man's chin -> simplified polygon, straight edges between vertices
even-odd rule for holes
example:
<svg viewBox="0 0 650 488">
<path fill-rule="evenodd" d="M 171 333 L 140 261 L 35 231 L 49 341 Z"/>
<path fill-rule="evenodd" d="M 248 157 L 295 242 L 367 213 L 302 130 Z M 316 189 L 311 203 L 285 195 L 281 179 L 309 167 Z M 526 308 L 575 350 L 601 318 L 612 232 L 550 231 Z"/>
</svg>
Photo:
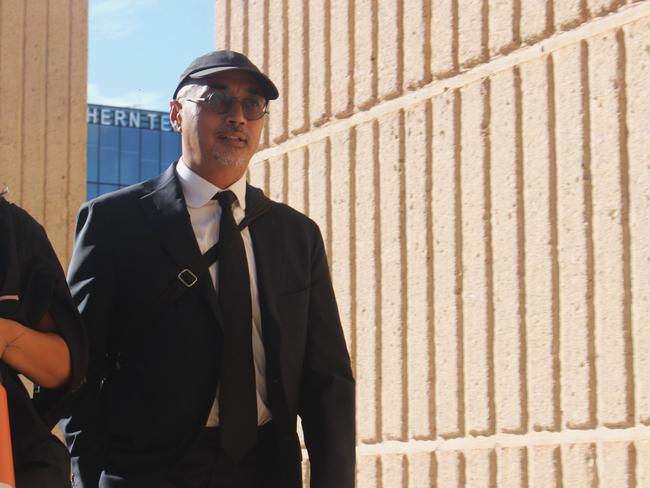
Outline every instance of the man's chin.
<svg viewBox="0 0 650 488">
<path fill-rule="evenodd" d="M 248 164 L 248 161 L 244 159 L 238 158 L 225 157 L 221 155 L 215 156 L 216 162 L 223 167 L 233 168 L 235 167 L 242 166 Z"/>
</svg>

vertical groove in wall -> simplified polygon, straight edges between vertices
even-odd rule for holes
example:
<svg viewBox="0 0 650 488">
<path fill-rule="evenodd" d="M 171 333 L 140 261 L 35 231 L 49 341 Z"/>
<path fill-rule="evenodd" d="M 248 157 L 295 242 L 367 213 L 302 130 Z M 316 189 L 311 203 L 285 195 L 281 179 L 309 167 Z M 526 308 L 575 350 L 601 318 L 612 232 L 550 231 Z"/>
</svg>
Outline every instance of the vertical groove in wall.
<svg viewBox="0 0 650 488">
<path fill-rule="evenodd" d="M 486 78 L 482 84 L 483 94 L 483 111 L 481 124 L 483 145 L 483 194 L 485 202 L 483 219 L 485 227 L 485 236 L 486 282 L 486 309 L 487 315 L 486 332 L 487 338 L 486 342 L 487 352 L 486 362 L 488 366 L 486 373 L 487 377 L 488 413 L 488 435 L 496 432 L 496 414 L 495 407 L 496 403 L 495 380 L 495 371 L 496 367 L 494 355 L 495 337 L 494 282 L 492 224 L 492 199 L 490 183 L 491 179 L 491 103 L 490 99 L 491 91 L 491 83 L 490 78 Z"/>
<path fill-rule="evenodd" d="M 350 192 L 350 202 L 349 249 L 350 260 L 349 265 L 350 288 L 352 295 L 350 302 L 350 343 L 348 346 L 350 353 L 354 376 L 357 377 L 356 373 L 357 359 L 357 302 L 356 298 L 357 282 L 357 274 L 356 270 L 357 264 L 356 251 L 355 253 L 357 239 L 356 224 L 357 217 L 356 212 L 357 190 L 356 180 L 357 152 L 357 134 L 356 127 L 352 127 L 349 133 L 350 138 L 349 149 L 349 170 Z M 305 174 L 309 174 L 306 170 Z"/>
<path fill-rule="evenodd" d="M 599 459 L 599 455 L 597 445 L 592 444 L 592 449 L 594 461 L 591 467 L 593 474 L 593 488 L 598 488 L 601 484 L 601 479 L 599 469 L 598 469 L 600 465 L 604 464 L 604 460 Z M 603 488 L 611 488 L 606 486 Z"/>
<path fill-rule="evenodd" d="M 587 20 L 589 17 L 588 0 L 580 0 L 579 13 L 580 11 L 579 17 L 580 18 L 576 20 L 578 24 Z"/>
<path fill-rule="evenodd" d="M 262 28 L 263 34 L 263 52 L 262 71 L 265 73 L 269 73 L 269 39 L 270 37 L 269 33 L 270 29 L 269 12 L 269 2 L 273 0 L 263 0 L 263 24 Z M 266 148 L 270 145 L 270 137 L 269 118 L 267 115 L 263 137 L 263 143 Z"/>
<path fill-rule="evenodd" d="M 310 11 L 309 55 L 310 59 L 309 66 L 310 70 L 308 74 L 310 79 L 309 102 L 310 111 L 309 116 L 310 124 L 316 127 L 321 126 L 329 120 L 328 102 L 330 86 L 327 79 L 330 64 L 329 49 L 329 32 L 330 24 L 328 18 L 329 1 L 324 0 L 320 2 L 308 2 Z"/>
<path fill-rule="evenodd" d="M 522 0 L 513 0 L 512 25 L 512 42 L 510 50 L 518 47 L 521 43 L 521 19 L 522 21 L 521 10 L 522 10 L 521 3 Z"/>
<path fill-rule="evenodd" d="M 465 412 L 464 377 L 465 379 L 464 364 L 464 319 L 463 292 L 463 262 L 462 203 L 461 160 L 461 131 L 462 127 L 461 112 L 461 106 L 462 102 L 460 90 L 455 90 L 454 95 L 454 179 L 456 183 L 454 199 L 455 211 L 455 218 L 456 290 L 457 326 L 458 330 L 457 379 L 459 431 L 458 435 L 462 437 L 465 433 Z"/>
<path fill-rule="evenodd" d="M 458 478 L 459 482 L 458 484 L 458 488 L 465 488 L 467 485 L 467 479 L 466 470 L 467 466 L 466 457 L 464 453 L 460 452 L 458 455 Z"/>
<path fill-rule="evenodd" d="M 402 480 L 402 488 L 409 488 L 409 457 L 405 455 L 403 456 L 402 457 L 402 471 L 403 475 Z"/>
<path fill-rule="evenodd" d="M 354 62 L 356 54 L 355 51 L 354 31 L 355 27 L 355 2 L 351 0 L 348 3 L 348 59 L 347 74 L 343 74 L 348 79 L 347 92 L 348 103 L 345 112 L 338 116 L 349 116 L 354 111 L 355 83 L 355 77 Z"/>
<path fill-rule="evenodd" d="M 26 160 L 24 131 L 25 125 L 25 114 L 26 92 L 24 88 L 21 93 L 21 106 L 20 129 L 20 184 L 20 199 L 21 205 L 25 189 L 25 158 Z M 27 26 L 28 22 L 27 13 L 27 0 L 23 4 L 23 17 L 22 34 L 23 40 L 21 52 L 22 54 L 22 81 L 21 86 L 25 87 L 25 81 L 27 74 L 26 62 L 27 40 Z"/>
<path fill-rule="evenodd" d="M 24 129 L 26 122 L 25 106 L 26 100 L 26 94 L 23 88 L 19 94 L 20 102 L 20 111 L 18 120 L 19 128 L 17 131 L 19 140 L 17 154 L 20 159 L 18 163 L 20 176 L 17 188 L 18 200 L 22 205 L 24 197 L 25 175 L 25 133 Z M 21 61 L 20 86 L 24 87 L 27 74 L 26 59 L 27 33 L 27 2 L 22 2 L 22 28 L 20 32 L 22 43 L 20 51 L 21 55 Z"/>
<path fill-rule="evenodd" d="M 288 57 L 289 49 L 289 35 L 288 2 L 291 0 L 282 0 L 282 20 L 283 34 L 282 41 L 283 63 L 282 70 L 283 74 L 282 87 L 283 92 L 285 95 L 281 97 L 283 105 L 282 124 L 282 129 L 283 139 L 289 138 L 289 96 L 286 96 L 289 92 L 289 82 L 290 84 L 288 66 L 291 61 Z"/>
<path fill-rule="evenodd" d="M 438 464 L 435 452 L 430 452 L 429 463 L 430 475 L 429 480 L 431 487 L 437 487 L 438 471 Z M 414 486 L 410 488 L 418 488 Z"/>
<path fill-rule="evenodd" d="M 377 9 L 374 0 L 354 0 L 354 28 L 352 32 L 351 40 L 355 57 L 353 61 L 354 93 L 353 104 L 360 110 L 365 110 L 376 103 L 376 89 L 377 85 L 376 76 L 377 71 L 376 54 L 376 21 Z"/>
<path fill-rule="evenodd" d="M 563 479 L 563 468 L 561 447 L 558 446 L 554 449 L 553 454 L 554 464 L 556 468 L 555 471 L 555 483 L 556 487 L 560 488 L 564 488 Z"/>
<path fill-rule="evenodd" d="M 322 122 L 324 123 L 331 115 L 332 99 L 332 95 L 330 88 L 332 85 L 331 60 L 332 60 L 331 53 L 331 44 L 329 41 L 329 34 L 332 28 L 331 23 L 331 0 L 322 0 L 324 4 L 324 17 L 323 21 L 324 27 L 324 38 L 323 40 L 325 44 L 324 49 L 325 59 L 322 61 L 325 69 L 325 118 Z"/>
<path fill-rule="evenodd" d="M 224 24 L 225 30 L 224 37 L 226 44 L 225 49 L 231 49 L 231 39 L 232 21 L 231 23 L 232 16 L 231 11 L 232 7 L 231 0 L 216 0 L 224 2 L 225 17 Z"/>
<path fill-rule="evenodd" d="M 282 185 L 283 189 L 282 196 L 282 201 L 286 204 L 289 200 L 289 167 L 288 154 L 284 152 L 282 159 L 282 170 L 283 180 Z"/>
<path fill-rule="evenodd" d="M 456 73 L 460 70 L 459 37 L 459 6 L 458 4 L 459 0 L 451 0 L 452 5 L 451 12 L 452 37 L 451 42 L 452 46 L 453 68 L 453 72 Z"/>
<path fill-rule="evenodd" d="M 310 37 L 310 31 L 309 27 L 310 23 L 310 17 L 309 0 L 303 0 L 303 63 L 305 76 L 303 76 L 303 93 L 305 94 L 304 101 L 304 130 L 308 131 L 311 124 L 310 117 L 310 101 L 312 96 L 309 81 L 309 75 L 311 68 L 311 59 L 309 55 Z"/>
<path fill-rule="evenodd" d="M 558 243 L 558 186 L 556 137 L 555 82 L 554 58 L 550 55 L 547 59 L 547 97 L 549 120 L 548 130 L 549 146 L 549 222 L 551 245 L 551 271 L 552 301 L 551 305 L 552 319 L 553 397 L 554 423 L 553 430 L 561 430 L 562 416 L 561 383 L 560 312 L 560 279 Z"/>
<path fill-rule="evenodd" d="M 435 332 L 434 309 L 434 246 L 433 223 L 433 114 L 432 100 L 427 100 L 425 110 L 425 128 L 427 153 L 426 151 L 425 192 L 426 203 L 425 208 L 426 236 L 427 288 L 426 293 L 427 311 L 426 315 L 428 322 L 428 355 L 429 359 L 428 368 L 428 376 L 430 388 L 430 402 L 429 415 L 430 437 L 435 438 L 437 432 L 436 417 L 436 361 Z"/>
<path fill-rule="evenodd" d="M 555 28 L 554 0 L 546 0 L 546 27 L 545 32 L 546 36 L 550 36 L 553 32 Z"/>
<path fill-rule="evenodd" d="M 241 5 L 242 12 L 243 18 L 243 26 L 242 53 L 248 53 L 249 49 L 249 13 L 246 2 Z"/>
<path fill-rule="evenodd" d="M 283 32 L 282 37 L 282 90 L 285 95 L 281 97 L 283 106 L 282 115 L 282 140 L 289 138 L 289 84 L 291 81 L 289 78 L 289 62 L 290 64 L 289 53 L 289 0 L 282 0 L 282 28 Z"/>
<path fill-rule="evenodd" d="M 369 107 L 368 108 L 377 102 L 379 95 L 379 76 L 378 63 L 379 35 L 379 28 L 378 13 L 379 9 L 378 4 L 378 0 L 371 0 L 372 2 L 372 46 L 372 97 L 365 106 L 361 108 Z"/>
<path fill-rule="evenodd" d="M 374 248 L 376 253 L 374 257 L 375 273 L 375 316 L 379 323 L 377 324 L 375 340 L 376 348 L 376 371 L 380 373 L 383 369 L 382 338 L 382 328 L 383 324 L 381 320 L 382 314 L 382 282 L 381 237 L 381 225 L 380 202 L 381 192 L 379 153 L 379 127 L 376 119 L 372 124 L 373 142 L 373 159 L 374 163 L 373 180 L 373 185 L 375 197 L 374 226 Z M 376 429 L 378 441 L 383 438 L 383 405 L 381 399 L 381 381 L 377 381 L 375 395 L 376 409 Z"/>
<path fill-rule="evenodd" d="M 45 73 L 43 86 L 44 100 L 43 98 L 44 121 L 43 156 L 43 173 L 41 207 L 42 224 L 47 227 L 49 223 L 47 208 L 48 182 L 47 176 L 50 159 L 48 154 L 50 149 L 47 135 L 49 132 L 49 118 L 50 114 L 48 101 L 49 95 L 49 83 L 51 83 L 49 69 L 49 43 L 50 21 L 49 1 L 45 7 L 45 22 L 44 37 L 45 41 L 44 52 L 44 65 Z"/>
<path fill-rule="evenodd" d="M 624 32 L 620 28 L 616 34 L 618 46 L 618 73 L 617 81 L 619 134 L 621 206 L 623 277 L 623 313 L 626 377 L 627 423 L 632 426 L 636 415 L 635 402 L 636 395 L 634 377 L 634 344 L 632 314 L 632 279 L 631 256 L 630 215 L 630 191 L 629 168 L 627 113 L 627 89 L 626 70 L 627 58 Z"/>
<path fill-rule="evenodd" d="M 424 10 L 423 12 L 424 20 L 424 78 L 422 81 L 422 85 L 432 82 L 432 37 L 432 0 L 424 0 L 423 6 Z"/>
<path fill-rule="evenodd" d="M 264 73 L 269 73 L 269 32 L 271 27 L 269 20 L 269 13 L 270 7 L 269 3 L 273 0 L 262 0 L 263 4 L 263 24 L 261 28 L 264 34 L 263 37 L 263 47 L 264 45 L 263 53 L 262 66 L 261 68 Z M 266 132 L 268 133 L 268 129 Z"/>
<path fill-rule="evenodd" d="M 636 447 L 634 442 L 630 442 L 627 447 L 628 453 L 628 462 L 627 471 L 629 474 L 629 479 L 628 488 L 637 488 L 637 452 Z"/>
<path fill-rule="evenodd" d="M 287 10 L 287 0 L 271 0 L 272 7 L 269 12 L 268 23 L 272 27 L 269 32 L 268 47 L 268 58 L 269 64 L 268 71 L 269 77 L 273 79 L 281 95 L 279 99 L 274 102 L 274 109 L 268 119 L 269 142 L 271 145 L 283 142 L 288 136 L 287 130 L 288 122 L 288 103 L 290 98 L 288 90 L 288 49 Z"/>
<path fill-rule="evenodd" d="M 404 18 L 404 1 L 397 1 L 397 8 L 396 16 L 397 22 L 397 40 L 395 48 L 397 51 L 397 65 L 396 70 L 398 74 L 396 91 L 398 96 L 404 92 L 404 56 L 406 50 L 404 44 L 404 27 L 403 23 L 400 19 Z"/>
<path fill-rule="evenodd" d="M 483 0 L 482 3 L 481 35 L 481 54 L 479 62 L 484 62 L 490 59 L 489 45 L 489 35 L 490 33 L 489 16 L 490 9 L 489 4 L 489 0 Z"/>
<path fill-rule="evenodd" d="M 381 456 L 377 456 L 376 461 L 376 472 L 377 488 L 382 487 L 384 486 L 383 479 L 383 464 Z"/>
<path fill-rule="evenodd" d="M 72 111 L 69 103 L 71 99 L 64 96 L 69 90 L 69 73 L 68 69 L 71 53 L 70 38 L 70 22 L 69 9 L 71 0 L 64 0 L 63 4 L 66 8 L 57 8 L 55 4 L 49 2 L 47 11 L 46 72 L 45 90 L 46 126 L 45 139 L 46 145 L 45 166 L 44 221 L 47 225 L 50 240 L 59 258 L 63 263 L 67 262 L 67 245 L 68 237 L 66 233 L 69 216 L 67 209 L 69 198 L 67 187 L 70 175 L 67 170 L 70 148 L 67 130 Z"/>
<path fill-rule="evenodd" d="M 526 285 L 526 237 L 525 218 L 524 181 L 524 155 L 523 126 L 522 115 L 523 111 L 522 100 L 522 86 L 520 68 L 515 66 L 514 71 L 515 111 L 515 146 L 516 184 L 516 199 L 517 237 L 519 253 L 517 259 L 519 296 L 518 301 L 519 329 L 519 360 L 520 370 L 519 375 L 521 387 L 520 406 L 520 433 L 525 433 L 529 424 L 528 393 L 527 348 L 526 350 L 527 338 L 526 303 L 527 290 Z"/>
<path fill-rule="evenodd" d="M 71 254 L 76 221 L 75 217 L 79 206 L 86 198 L 86 181 L 87 171 L 86 167 L 87 151 L 87 122 L 86 118 L 87 108 L 86 100 L 87 86 L 87 51 L 85 47 L 88 42 L 88 3 L 84 0 L 74 0 L 70 10 L 71 44 L 72 48 L 69 59 L 70 63 L 71 81 L 69 85 L 70 95 L 70 129 L 67 134 L 70 140 L 68 180 L 69 190 L 68 233 L 67 253 Z"/>
<path fill-rule="evenodd" d="M 331 204 L 332 198 L 332 141 L 331 136 L 326 139 L 325 154 L 326 167 L 325 170 L 325 190 L 326 212 L 325 210 L 326 226 L 327 230 L 325 238 L 326 253 L 329 258 L 330 266 L 333 258 L 333 238 L 332 223 L 333 219 L 332 214 L 332 206 Z"/>
<path fill-rule="evenodd" d="M 496 450 L 491 448 L 488 455 L 489 463 L 489 482 L 488 484 L 489 488 L 496 488 L 497 486 L 498 470 Z"/>
<path fill-rule="evenodd" d="M 399 127 L 399 156 L 398 160 L 399 170 L 399 213 L 400 257 L 400 292 L 401 296 L 400 305 L 401 336 L 402 374 L 402 423 L 401 436 L 404 441 L 408 441 L 409 421 L 408 362 L 408 308 L 409 304 L 408 297 L 408 233 L 406 199 L 405 151 L 405 115 L 404 110 L 400 110 L 398 123 Z"/>
<path fill-rule="evenodd" d="M 303 4 L 302 11 L 303 15 L 302 34 L 302 50 L 301 54 L 302 58 L 303 73 L 302 78 L 302 91 L 303 97 L 302 101 L 303 109 L 303 118 L 302 125 L 293 129 L 291 133 L 296 134 L 308 131 L 310 126 L 310 97 L 311 97 L 309 80 L 310 64 L 309 48 L 310 36 L 309 24 L 310 20 L 310 12 L 308 0 L 302 0 Z"/>
<path fill-rule="evenodd" d="M 72 119 L 73 115 L 70 109 L 67 115 L 67 142 L 66 140 L 67 149 L 65 169 L 66 171 L 65 196 L 63 204 L 66 217 L 66 226 L 65 224 L 66 233 L 69 237 L 63 252 L 64 260 L 64 269 L 66 269 L 71 257 L 71 237 L 73 233 L 72 216 L 70 205 L 72 197 L 71 192 L 71 175 L 74 170 L 72 166 L 72 152 L 70 148 L 72 147 Z M 73 6 L 74 0 L 70 0 L 68 4 L 68 49 L 69 53 L 67 71 L 68 74 L 67 79 L 67 100 L 73 100 L 72 79 L 72 55 L 74 47 L 73 38 Z"/>
<path fill-rule="evenodd" d="M 519 449 L 521 454 L 520 463 L 520 478 L 522 481 L 522 488 L 529 488 L 530 485 L 529 480 L 529 458 L 528 449 L 523 447 Z"/>
<path fill-rule="evenodd" d="M 352 79 L 350 69 L 353 65 L 353 50 L 354 42 L 352 42 L 354 18 L 350 18 L 350 14 L 354 15 L 353 2 L 349 0 L 338 0 L 330 2 L 329 16 L 330 20 L 330 29 L 326 33 L 326 39 L 331 58 L 331 65 L 329 69 L 331 73 L 330 84 L 327 88 L 331 114 L 333 118 L 341 119 L 349 116 L 352 110 Z"/>
<path fill-rule="evenodd" d="M 271 171 L 270 167 L 271 161 L 267 160 L 263 162 L 263 171 L 264 193 L 269 195 L 271 191 Z"/>
<path fill-rule="evenodd" d="M 597 414 L 597 388 L 595 331 L 594 282 L 595 278 L 594 267 L 593 218 L 593 206 L 591 168 L 591 141 L 590 130 L 591 124 L 590 111 L 589 60 L 588 45 L 586 41 L 581 41 L 580 61 L 581 65 L 581 88 L 583 119 L 583 179 L 586 252 L 587 280 L 586 286 L 587 294 L 585 298 L 587 306 L 588 330 L 588 336 L 587 340 L 589 368 L 589 397 L 590 401 L 589 410 L 589 427 L 593 427 L 598 423 Z"/>
<path fill-rule="evenodd" d="M 21 192 L 22 186 L 23 162 L 21 157 L 22 151 L 22 142 L 23 92 L 17 88 L 24 85 L 22 75 L 24 70 L 22 53 L 24 52 L 24 1 L 22 10 L 23 17 L 19 18 L 20 12 L 16 1 L 12 6 L 8 1 L 4 0 L 0 3 L 0 61 L 2 68 L 0 72 L 0 93 L 3 100 L 10 99 L 11 103 L 0 103 L 0 130 L 3 131 L 0 158 L 16 161 L 13 172 L 4 167 L 0 173 L 0 191 L 4 190 L 6 185 L 9 190 L 9 199 L 17 203 L 21 202 L 22 196 Z M 15 84 L 9 83 L 13 79 L 17 79 Z M 10 77 L 9 70 L 13 73 Z"/>
</svg>

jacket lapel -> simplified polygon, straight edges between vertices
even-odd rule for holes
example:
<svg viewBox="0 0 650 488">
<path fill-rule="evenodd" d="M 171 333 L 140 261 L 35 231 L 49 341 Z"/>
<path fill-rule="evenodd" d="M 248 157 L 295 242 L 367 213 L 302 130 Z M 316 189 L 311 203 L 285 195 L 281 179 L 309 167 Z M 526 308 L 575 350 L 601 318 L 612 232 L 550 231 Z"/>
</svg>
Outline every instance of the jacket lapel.
<svg viewBox="0 0 650 488">
<path fill-rule="evenodd" d="M 153 191 L 141 198 L 140 202 L 143 210 L 155 231 L 158 238 L 166 251 L 174 261 L 179 272 L 197 260 L 201 255 L 190 220 L 180 184 L 175 171 L 175 164 L 172 164 L 160 177 Z M 214 288 L 208 272 L 204 272 L 199 277 L 197 285 L 207 301 L 221 327 L 223 327 L 223 323 L 218 305 Z"/>
<path fill-rule="evenodd" d="M 284 268 L 284 255 L 281 240 L 282 232 L 281 225 L 272 210 L 261 216 L 249 225 L 249 229 L 253 243 L 261 303 L 269 314 L 275 319 L 277 315 L 276 307 L 277 297 L 284 289 L 285 279 Z M 247 210 L 252 209 L 263 195 L 262 191 L 249 185 L 247 189 Z"/>
</svg>

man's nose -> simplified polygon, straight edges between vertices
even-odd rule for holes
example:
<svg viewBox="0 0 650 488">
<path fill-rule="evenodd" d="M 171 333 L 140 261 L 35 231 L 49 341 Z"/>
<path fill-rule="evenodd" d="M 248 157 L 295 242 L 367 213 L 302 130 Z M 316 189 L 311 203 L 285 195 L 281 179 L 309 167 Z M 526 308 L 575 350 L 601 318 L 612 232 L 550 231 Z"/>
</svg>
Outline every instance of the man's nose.
<svg viewBox="0 0 650 488">
<path fill-rule="evenodd" d="M 235 124 L 243 125 L 246 121 L 243 111 L 242 105 L 240 100 L 236 98 L 233 98 L 229 109 L 227 113 L 227 119 L 228 123 Z"/>
</svg>

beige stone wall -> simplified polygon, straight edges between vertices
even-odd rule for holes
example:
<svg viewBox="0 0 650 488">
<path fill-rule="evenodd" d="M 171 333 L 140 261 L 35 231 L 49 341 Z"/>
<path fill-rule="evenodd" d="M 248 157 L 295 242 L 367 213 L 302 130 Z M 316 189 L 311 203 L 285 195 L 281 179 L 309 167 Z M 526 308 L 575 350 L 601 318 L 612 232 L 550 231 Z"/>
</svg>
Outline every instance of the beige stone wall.
<svg viewBox="0 0 650 488">
<path fill-rule="evenodd" d="M 308 213 L 322 226 L 358 385 L 358 486 L 363 488 L 482 487 L 650 487 L 650 78 L 650 1 L 610 0 L 216 0 L 217 46 L 242 50 L 271 75 L 281 90 L 281 100 L 272 104 L 265 145 L 252 166 L 250 179 L 274 197 Z"/>
<path fill-rule="evenodd" d="M 86 108 L 87 0 L 0 0 L 0 186 L 9 185 L 9 199 L 25 208 L 44 226 L 62 262 L 66 267 L 70 254 L 76 213 L 86 194 Z"/>
</svg>

